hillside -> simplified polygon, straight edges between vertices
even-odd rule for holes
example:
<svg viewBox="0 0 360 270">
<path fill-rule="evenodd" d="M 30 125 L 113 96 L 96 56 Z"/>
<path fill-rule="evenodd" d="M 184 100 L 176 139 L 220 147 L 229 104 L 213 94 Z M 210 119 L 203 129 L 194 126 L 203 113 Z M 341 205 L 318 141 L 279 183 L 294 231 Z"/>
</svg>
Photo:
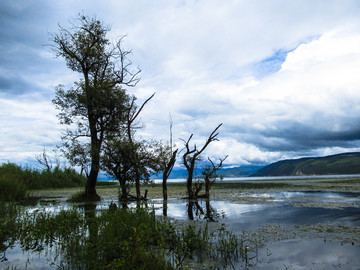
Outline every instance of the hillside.
<svg viewBox="0 0 360 270">
<path fill-rule="evenodd" d="M 352 153 L 346 153 L 322 157 L 303 158 L 291 160 L 284 160 L 273 163 L 260 169 L 255 173 L 250 176 L 284 176 L 307 175 L 323 175 L 346 174 L 360 174 L 360 152 L 354 152 Z"/>
</svg>

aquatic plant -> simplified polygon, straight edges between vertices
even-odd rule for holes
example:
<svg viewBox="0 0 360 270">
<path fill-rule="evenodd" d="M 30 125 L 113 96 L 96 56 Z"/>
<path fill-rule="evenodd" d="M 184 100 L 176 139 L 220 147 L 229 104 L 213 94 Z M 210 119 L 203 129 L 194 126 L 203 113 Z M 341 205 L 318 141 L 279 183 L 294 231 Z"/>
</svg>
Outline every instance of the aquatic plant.
<svg viewBox="0 0 360 270">
<path fill-rule="evenodd" d="M 49 255 L 53 264 L 65 269 L 172 269 L 201 268 L 201 265 L 206 265 L 207 269 L 234 269 L 233 262 L 239 259 L 245 260 L 247 250 L 242 246 L 243 242 L 240 238 L 223 228 L 210 233 L 207 226 L 183 225 L 176 225 L 166 220 L 155 217 L 154 211 L 150 211 L 140 208 L 130 210 L 118 209 L 96 211 L 96 206 L 92 204 L 79 209 L 62 210 L 58 213 L 41 211 L 28 212 L 16 220 L 16 231 L 8 231 L 8 235 L 12 235 L 11 244 L 16 239 L 24 251 L 31 251 Z"/>
<path fill-rule="evenodd" d="M 17 238 L 18 226 L 17 219 L 19 215 L 19 208 L 16 204 L 12 203 L 8 203 L 0 200 L 0 262 L 7 260 L 6 255 L 6 250 L 14 245 Z"/>
</svg>

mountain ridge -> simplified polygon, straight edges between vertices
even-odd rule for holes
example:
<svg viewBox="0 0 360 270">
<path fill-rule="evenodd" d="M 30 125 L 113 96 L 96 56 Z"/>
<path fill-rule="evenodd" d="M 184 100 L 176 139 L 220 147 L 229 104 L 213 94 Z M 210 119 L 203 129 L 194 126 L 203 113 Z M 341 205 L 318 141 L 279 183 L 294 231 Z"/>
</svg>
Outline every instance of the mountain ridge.
<svg viewBox="0 0 360 270">
<path fill-rule="evenodd" d="M 305 157 L 296 159 L 292 159 L 282 160 L 275 162 L 263 167 L 253 174 L 249 176 L 290 176 L 313 175 L 333 175 L 337 174 L 341 175 L 352 174 L 360 174 L 360 152 L 346 152 L 348 153 L 343 153 L 321 157 Z"/>
</svg>

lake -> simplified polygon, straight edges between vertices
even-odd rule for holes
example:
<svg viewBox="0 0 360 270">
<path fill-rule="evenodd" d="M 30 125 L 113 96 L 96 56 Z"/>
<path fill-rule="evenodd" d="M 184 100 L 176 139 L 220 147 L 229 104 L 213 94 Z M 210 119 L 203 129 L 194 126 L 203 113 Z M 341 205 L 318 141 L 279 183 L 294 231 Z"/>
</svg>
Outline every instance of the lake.
<svg viewBox="0 0 360 270">
<path fill-rule="evenodd" d="M 249 260 L 235 263 L 235 269 L 360 269 L 360 203 L 360 192 L 351 192 L 351 187 L 345 192 L 326 190 L 317 190 L 319 184 L 323 184 L 322 180 L 332 178 L 334 182 L 340 177 L 336 176 L 331 177 L 327 176 L 315 178 L 321 182 L 314 183 L 303 177 L 295 177 L 305 181 L 306 185 L 296 186 L 290 189 L 278 188 L 241 190 L 229 188 L 223 191 L 225 195 L 221 195 L 212 200 L 206 200 L 190 201 L 176 197 L 170 197 L 167 203 L 155 196 L 142 206 L 154 210 L 156 215 L 160 217 L 164 215 L 173 222 L 203 224 L 207 224 L 212 228 L 225 227 L 237 234 L 244 235 L 250 239 L 255 239 L 256 247 L 249 244 Z M 48 255 L 41 253 L 23 252 L 16 243 L 13 248 L 6 250 L 8 261 L 0 262 L 0 268 L 17 266 L 17 269 L 23 269 L 24 265 L 29 269 L 57 269 L 55 265 L 51 265 Z M 78 204 L 67 203 L 65 193 L 61 195 L 49 192 L 47 196 L 43 195 L 33 205 L 25 206 L 30 211 L 42 211 L 55 212 L 73 207 Z M 113 195 L 106 195 L 96 206 L 96 210 L 107 209 L 111 201 L 116 201 L 116 188 Z M 223 181 L 227 183 L 246 181 L 264 181 L 264 178 L 245 178 L 227 179 Z M 288 179 L 290 178 L 266 178 L 267 181 Z M 128 207 L 136 207 L 136 203 L 129 203 Z M 346 179 L 360 177 L 356 176 L 346 176 Z M 214 190 L 215 194 L 222 190 Z M 307 190 L 311 186 L 314 190 Z"/>
</svg>

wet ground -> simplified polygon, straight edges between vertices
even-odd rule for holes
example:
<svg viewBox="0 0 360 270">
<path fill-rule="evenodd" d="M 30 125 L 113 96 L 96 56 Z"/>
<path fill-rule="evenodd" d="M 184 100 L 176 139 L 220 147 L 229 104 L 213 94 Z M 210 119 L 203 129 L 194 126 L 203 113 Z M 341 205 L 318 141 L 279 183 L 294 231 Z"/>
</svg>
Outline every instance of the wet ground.
<svg viewBox="0 0 360 270">
<path fill-rule="evenodd" d="M 149 187 L 150 200 L 143 206 L 155 209 L 156 216 L 165 216 L 181 226 L 190 222 L 203 227 L 206 223 L 212 230 L 222 226 L 227 228 L 249 240 L 249 261 L 240 262 L 233 267 L 239 269 L 360 269 L 360 212 L 360 202 L 359 181 L 346 180 L 339 184 L 339 180 L 323 181 L 314 183 L 310 180 L 302 180 L 289 187 L 274 186 L 272 181 L 268 187 L 242 189 L 237 186 L 213 189 L 213 200 L 190 201 L 177 198 L 184 196 L 184 191 L 178 187 L 170 190 L 169 194 L 170 198 L 166 204 L 162 201 L 159 186 Z M 35 191 L 33 195 L 39 197 L 28 207 L 31 212 L 41 208 L 47 211 L 54 211 L 75 206 L 66 202 L 66 198 L 76 190 Z M 13 250 L 8 250 L 9 263 L 0 263 L 0 268 L 12 265 L 20 265 L 22 261 L 27 260 L 31 261 L 27 269 L 49 269 L 45 259 L 28 254 L 23 254 L 23 259 L 20 258 L 21 251 L 15 246 Z M 117 194 L 117 188 L 103 188 L 98 190 L 103 199 L 97 206 L 97 210 L 107 208 L 111 201 L 116 202 Z M 128 207 L 136 207 L 136 203 L 131 203 Z"/>
</svg>

